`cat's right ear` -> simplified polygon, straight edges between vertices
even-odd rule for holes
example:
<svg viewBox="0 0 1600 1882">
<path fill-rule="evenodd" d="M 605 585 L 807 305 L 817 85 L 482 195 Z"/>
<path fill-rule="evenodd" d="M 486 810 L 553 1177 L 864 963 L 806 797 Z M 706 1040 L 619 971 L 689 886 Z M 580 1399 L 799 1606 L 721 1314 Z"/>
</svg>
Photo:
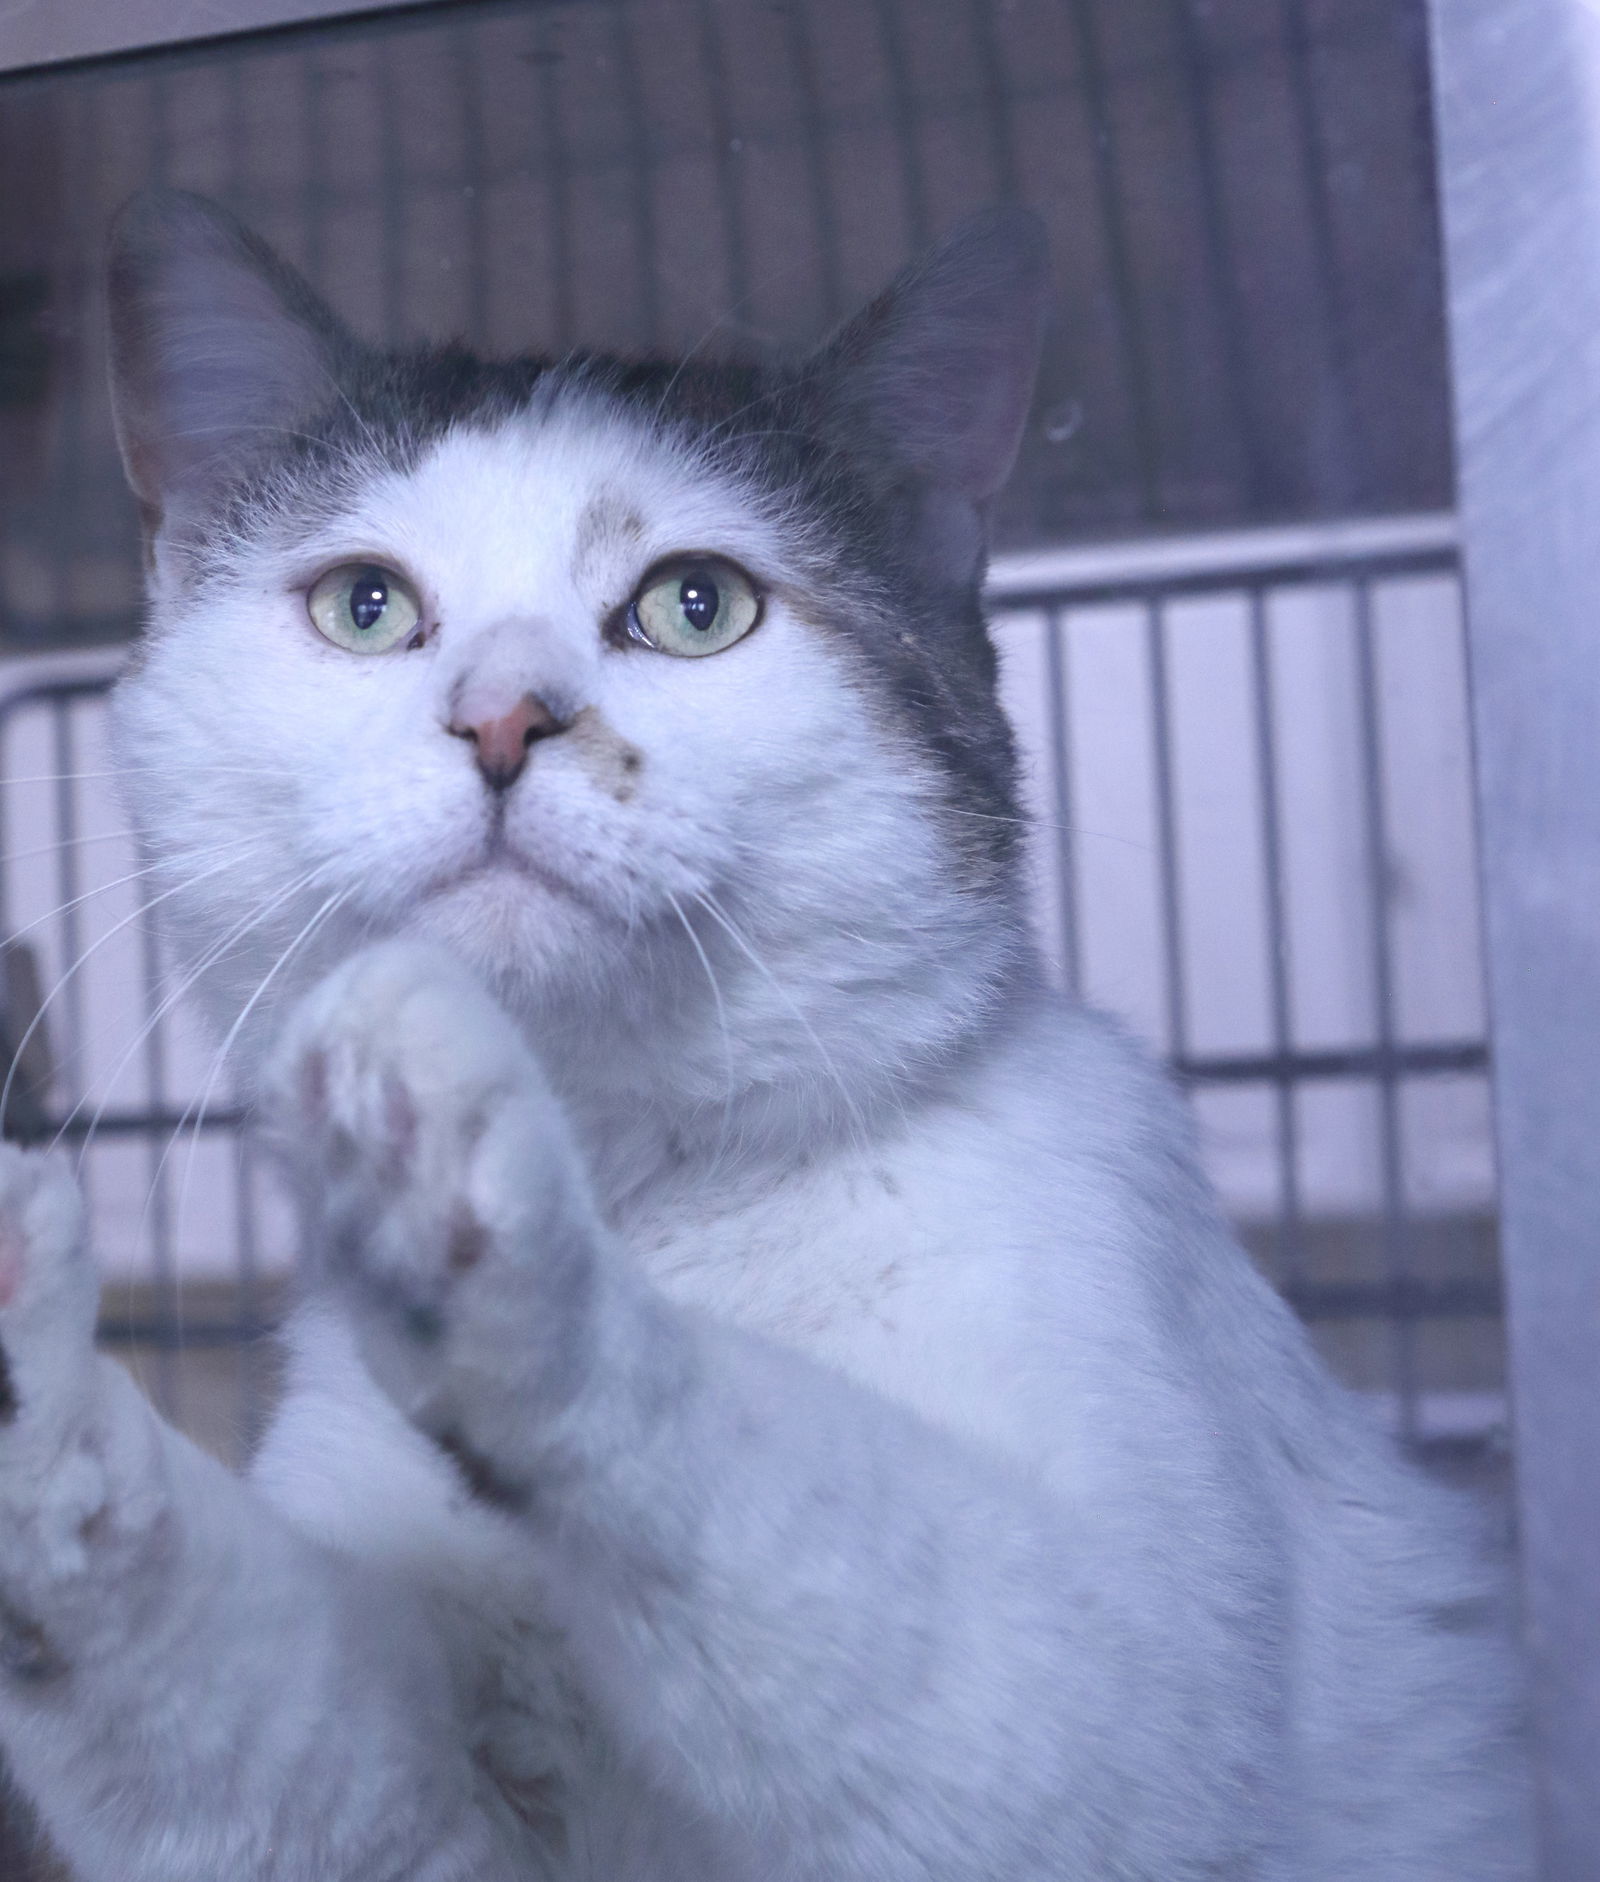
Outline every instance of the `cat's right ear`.
<svg viewBox="0 0 1600 1882">
<path fill-rule="evenodd" d="M 114 224 L 108 270 L 114 419 L 126 471 L 150 530 L 204 515 L 220 484 L 237 471 L 241 459 L 296 428 L 333 397 L 353 342 L 300 277 L 217 204 L 182 191 L 152 190 L 136 195 Z"/>
<path fill-rule="evenodd" d="M 975 215 L 899 276 L 877 299 L 833 336 L 808 364 L 809 379 L 821 403 L 823 429 L 851 455 L 876 457 L 914 475 L 923 488 L 919 551 L 931 566 L 965 583 L 980 573 L 987 509 L 1010 473 L 1023 435 L 1041 350 L 1050 282 L 1044 226 L 1034 213 L 1011 205 Z"/>
</svg>

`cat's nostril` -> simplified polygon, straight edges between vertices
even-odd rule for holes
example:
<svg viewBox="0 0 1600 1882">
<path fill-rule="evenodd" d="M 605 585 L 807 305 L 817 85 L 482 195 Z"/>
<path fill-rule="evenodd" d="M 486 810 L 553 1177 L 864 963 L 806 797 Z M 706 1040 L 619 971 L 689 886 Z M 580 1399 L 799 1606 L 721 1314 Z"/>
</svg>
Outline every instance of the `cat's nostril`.
<svg viewBox="0 0 1600 1882">
<path fill-rule="evenodd" d="M 568 723 L 535 694 L 527 693 L 507 713 L 479 718 L 459 713 L 451 718 L 446 730 L 472 744 L 478 768 L 491 788 L 503 790 L 513 784 L 524 768 L 529 750 L 540 739 L 564 731 Z"/>
</svg>

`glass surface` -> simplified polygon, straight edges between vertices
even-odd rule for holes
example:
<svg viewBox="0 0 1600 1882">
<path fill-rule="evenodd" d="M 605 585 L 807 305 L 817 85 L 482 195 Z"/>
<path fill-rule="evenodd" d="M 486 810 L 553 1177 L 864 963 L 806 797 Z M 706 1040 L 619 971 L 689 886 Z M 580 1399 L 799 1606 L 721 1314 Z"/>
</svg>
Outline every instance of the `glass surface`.
<svg viewBox="0 0 1600 1882">
<path fill-rule="evenodd" d="M 0 652 L 125 640 L 138 617 L 139 540 L 110 435 L 99 275 L 107 222 L 132 189 L 165 182 L 219 196 L 304 271 L 359 334 L 400 344 L 457 337 L 497 353 L 765 351 L 810 345 L 962 216 L 1004 198 L 1030 202 L 1047 222 L 1057 283 L 1038 400 L 996 533 L 1013 555 L 996 569 L 995 623 L 1037 828 L 1034 899 L 1051 972 L 1128 1019 L 1196 1087 L 1203 1145 L 1226 1207 L 1352 1381 L 1386 1394 L 1408 1432 L 1499 1417 L 1493 1210 L 1458 589 L 1449 534 L 1425 516 L 1453 502 L 1422 0 L 523 0 L 420 8 L 0 81 Z M 165 981 L 136 925 L 115 936 L 134 856 L 110 798 L 98 692 L 0 714 L 0 926 L 27 927 L 52 1003 L 53 1116 L 101 1117 L 88 1158 L 102 1259 L 128 1292 L 106 1329 L 129 1344 L 177 1329 L 181 1280 L 190 1328 L 257 1325 L 288 1250 L 237 1165 L 236 1125 L 206 1043 L 172 1019 L 135 1043 Z M 167 1147 L 184 1106 L 209 1113 L 207 1148 Z M 59 752 L 90 754 L 75 794 L 55 783 Z M 181 1411 L 171 1355 L 151 1367 L 157 1397 Z M 1227 536 L 1264 525 L 1301 526 L 1295 545 Z"/>
</svg>

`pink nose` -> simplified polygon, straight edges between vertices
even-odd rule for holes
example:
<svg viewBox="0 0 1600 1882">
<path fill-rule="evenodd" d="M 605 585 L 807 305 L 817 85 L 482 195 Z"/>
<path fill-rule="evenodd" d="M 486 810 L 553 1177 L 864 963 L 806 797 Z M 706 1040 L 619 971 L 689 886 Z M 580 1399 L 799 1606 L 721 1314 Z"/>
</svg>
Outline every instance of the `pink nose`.
<svg viewBox="0 0 1600 1882">
<path fill-rule="evenodd" d="M 508 790 L 524 769 L 529 751 L 537 740 L 563 731 L 567 725 L 536 695 L 528 692 L 510 710 L 498 716 L 477 719 L 459 714 L 448 723 L 447 732 L 472 744 L 477 765 L 486 782 L 495 790 Z"/>
</svg>

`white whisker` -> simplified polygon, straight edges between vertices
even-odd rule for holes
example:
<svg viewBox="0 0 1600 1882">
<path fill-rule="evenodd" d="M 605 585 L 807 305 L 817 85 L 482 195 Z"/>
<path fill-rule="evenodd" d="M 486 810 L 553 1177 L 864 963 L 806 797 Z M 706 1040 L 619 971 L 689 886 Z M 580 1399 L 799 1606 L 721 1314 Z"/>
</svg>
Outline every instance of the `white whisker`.
<svg viewBox="0 0 1600 1882">
<path fill-rule="evenodd" d="M 266 915 L 316 880 L 331 865 L 320 865 L 303 873 L 287 886 L 261 902 L 206 951 L 177 986 L 169 991 L 143 1023 L 104 1083 L 103 1094 L 81 1144 L 78 1159 L 80 1168 L 109 1102 L 116 1083 L 135 1052 L 167 1014 L 195 986 L 206 971 L 220 959 L 235 942 L 245 937 Z M 60 1124 L 51 1147 L 55 1147 L 89 1099 L 81 1098 Z"/>
<path fill-rule="evenodd" d="M 1008 816 L 995 813 L 982 813 L 964 810 L 948 805 L 940 805 L 938 814 L 1016 826 L 1025 830 L 1034 829 L 1063 833 L 1072 837 L 1121 844 L 1142 854 L 1154 854 L 1154 845 L 1112 832 L 1097 830 L 1055 819 L 1031 815 Z"/>
<path fill-rule="evenodd" d="M 117 935 L 161 903 L 234 866 L 235 858 L 231 856 L 212 869 L 191 877 L 146 901 L 100 936 L 67 967 L 41 1002 L 38 1010 L 12 1049 L 11 1061 L 0 1089 L 0 1120 L 6 1116 L 14 1083 L 27 1046 L 39 1028 L 51 1004 L 66 986 L 93 957 Z"/>
<path fill-rule="evenodd" d="M 151 875 L 170 865 L 169 859 L 150 863 L 90 889 L 62 904 L 57 905 L 28 923 L 3 937 L 7 942 L 20 940 L 44 925 L 61 917 L 100 895 Z M 231 846 L 228 851 L 229 862 L 238 860 L 242 852 L 246 853 L 258 841 L 251 837 Z M 141 903 L 142 908 L 154 903 Z"/>
<path fill-rule="evenodd" d="M 56 854 L 65 849 L 75 849 L 89 844 L 108 841 L 119 838 L 130 843 L 133 839 L 131 831 L 124 827 L 62 839 L 27 850 L 4 852 L 4 863 L 8 866 L 42 856 Z"/>
<path fill-rule="evenodd" d="M 760 972 L 796 1018 L 816 1049 L 824 1069 L 836 1088 L 852 1121 L 859 1145 L 864 1152 L 870 1148 L 871 1139 L 865 1118 L 831 1055 L 801 1008 L 739 930 L 709 891 L 695 891 L 695 899 L 724 930 L 755 968 Z"/>
<path fill-rule="evenodd" d="M 133 775 L 152 774 L 171 777 L 171 764 L 122 765 L 102 770 L 79 770 L 14 777 L 6 776 L 0 782 L 7 789 L 19 786 L 69 783 L 118 779 Z M 256 764 L 225 764 L 200 758 L 185 765 L 190 776 L 197 772 L 210 776 L 244 776 L 260 778 L 296 778 L 302 775 L 289 768 L 272 769 Z"/>
<path fill-rule="evenodd" d="M 708 1171 L 708 1178 L 718 1170 L 728 1149 L 734 1081 L 734 1060 L 732 1037 L 723 996 L 711 963 L 680 902 L 669 890 L 668 899 L 704 970 L 716 1008 L 724 1051 L 726 1087 L 722 1107 L 722 1133 L 717 1150 Z"/>
<path fill-rule="evenodd" d="M 189 1134 L 189 1149 L 177 1202 L 173 1212 L 174 1234 L 180 1232 L 197 1148 L 211 1096 L 231 1050 L 247 1020 L 281 970 L 330 915 L 355 892 L 349 887 L 329 895 L 281 952 L 235 1020 L 212 1061 L 208 1077 L 199 1097 L 188 1105 L 168 1139 L 152 1177 L 138 1233 L 142 1240 L 154 1200 L 173 1150 L 193 1116 L 194 1122 Z"/>
</svg>

